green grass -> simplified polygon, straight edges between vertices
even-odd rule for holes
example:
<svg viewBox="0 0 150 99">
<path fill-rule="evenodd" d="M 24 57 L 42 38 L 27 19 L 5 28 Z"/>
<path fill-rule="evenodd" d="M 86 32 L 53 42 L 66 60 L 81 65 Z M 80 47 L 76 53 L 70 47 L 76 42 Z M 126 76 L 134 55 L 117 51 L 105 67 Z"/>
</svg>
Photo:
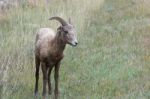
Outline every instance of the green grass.
<svg viewBox="0 0 150 99">
<path fill-rule="evenodd" d="M 67 19 L 71 17 L 76 27 L 79 41 L 78 47 L 74 48 L 67 46 L 65 53 L 65 58 L 63 59 L 60 71 L 60 81 L 59 85 L 60 93 L 60 99 L 150 99 L 150 82 L 149 78 L 150 68 L 149 66 L 150 62 L 150 28 L 150 18 L 149 20 L 150 13 L 149 6 L 150 2 L 143 0 L 97 0 L 96 2 L 92 0 L 52 0 L 47 11 L 43 5 L 35 7 L 25 6 L 9 10 L 6 14 L 0 16 L 0 74 L 0 97 L 3 99 L 33 99 L 34 82 L 35 82 L 34 74 L 35 70 L 34 65 L 34 45 L 36 30 L 41 27 L 51 27 L 55 29 L 58 27 L 59 23 L 54 21 L 48 21 L 48 18 L 55 15 L 63 17 Z M 40 70 L 39 94 L 41 98 L 42 91 L 42 74 Z M 54 81 L 52 81 L 53 88 L 54 90 Z M 53 79 L 53 71 L 51 76 Z M 53 98 L 53 95 L 48 97 Z"/>
</svg>

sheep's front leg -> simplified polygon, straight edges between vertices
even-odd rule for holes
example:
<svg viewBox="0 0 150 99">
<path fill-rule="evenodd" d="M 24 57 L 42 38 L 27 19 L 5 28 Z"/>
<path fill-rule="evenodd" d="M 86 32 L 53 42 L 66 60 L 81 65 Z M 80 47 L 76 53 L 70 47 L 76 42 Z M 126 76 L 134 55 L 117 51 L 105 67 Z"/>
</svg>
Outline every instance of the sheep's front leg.
<svg viewBox="0 0 150 99">
<path fill-rule="evenodd" d="M 46 85 L 48 77 L 46 76 L 48 76 L 47 73 L 47 67 L 45 63 L 43 61 L 41 64 L 43 75 L 43 91 L 42 96 L 43 94 L 43 99 L 46 99 Z"/>
<path fill-rule="evenodd" d="M 55 67 L 55 72 L 54 76 L 55 82 L 55 90 L 54 91 L 55 95 L 55 99 L 59 98 L 58 97 L 58 84 L 59 74 L 60 62 L 56 64 Z"/>
<path fill-rule="evenodd" d="M 49 94 L 50 95 L 52 91 L 51 90 L 51 76 L 50 78 L 52 67 L 53 69 L 53 66 L 49 66 L 48 75 L 48 82 Z"/>
</svg>

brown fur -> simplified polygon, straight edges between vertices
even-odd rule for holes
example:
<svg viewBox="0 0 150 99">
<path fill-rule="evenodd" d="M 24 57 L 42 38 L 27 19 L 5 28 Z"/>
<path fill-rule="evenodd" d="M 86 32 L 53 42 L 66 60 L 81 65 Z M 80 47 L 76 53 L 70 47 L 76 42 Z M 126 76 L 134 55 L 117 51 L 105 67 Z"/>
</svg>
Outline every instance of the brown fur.
<svg viewBox="0 0 150 99">
<path fill-rule="evenodd" d="M 55 89 L 55 94 L 57 98 L 58 92 L 58 75 L 59 67 L 61 59 L 63 59 L 63 52 L 66 45 L 66 43 L 61 41 L 61 40 L 58 35 L 58 32 L 54 37 L 51 35 L 49 35 L 45 34 L 45 38 L 42 32 L 40 32 L 37 34 L 36 41 L 35 55 L 36 69 L 36 78 L 38 81 L 39 69 L 40 63 L 41 63 L 43 74 L 43 84 L 44 82 L 43 87 L 44 87 L 43 90 L 43 95 L 45 98 L 46 90 L 46 84 L 47 80 L 49 82 L 48 84 L 49 90 L 49 94 L 51 94 L 51 90 L 50 77 L 50 73 L 53 67 L 55 67 L 55 80 L 56 84 Z M 38 89 L 37 80 L 35 87 L 35 94 L 37 94 Z"/>
<path fill-rule="evenodd" d="M 63 58 L 64 57 L 63 52 L 65 48 L 66 44 L 71 44 L 69 45 L 76 46 L 77 44 L 77 40 L 73 30 L 73 27 L 70 25 L 66 23 L 65 23 L 61 25 L 65 25 L 66 26 L 61 26 L 57 29 L 57 33 L 55 33 L 52 29 L 48 28 L 41 28 L 38 32 L 36 36 L 35 51 L 35 59 L 36 71 L 35 75 L 36 79 L 35 86 L 35 95 L 37 99 L 38 97 L 37 98 L 38 92 L 38 87 L 39 73 L 39 69 L 40 65 L 41 65 L 43 76 L 43 99 L 45 99 L 46 95 L 46 85 L 48 81 L 48 90 L 50 95 L 51 93 L 51 81 L 50 77 L 51 71 L 54 67 L 55 69 L 54 77 L 55 81 L 55 99 L 59 98 L 58 97 L 58 83 L 59 73 L 60 63 Z M 53 17 L 56 18 L 57 18 L 63 22 L 65 22 L 64 20 L 57 17 Z M 65 33 L 66 32 L 67 32 L 67 34 Z M 65 30 L 65 32 L 64 31 Z"/>
</svg>

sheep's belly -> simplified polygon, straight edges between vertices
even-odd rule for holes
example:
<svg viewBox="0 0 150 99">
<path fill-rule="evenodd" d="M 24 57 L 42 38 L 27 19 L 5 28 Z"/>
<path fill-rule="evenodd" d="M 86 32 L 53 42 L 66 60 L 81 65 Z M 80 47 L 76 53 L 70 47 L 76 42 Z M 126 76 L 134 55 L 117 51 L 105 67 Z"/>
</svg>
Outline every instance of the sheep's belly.
<svg viewBox="0 0 150 99">
<path fill-rule="evenodd" d="M 47 62 L 49 66 L 55 65 L 60 61 L 58 60 L 50 60 Z"/>
</svg>

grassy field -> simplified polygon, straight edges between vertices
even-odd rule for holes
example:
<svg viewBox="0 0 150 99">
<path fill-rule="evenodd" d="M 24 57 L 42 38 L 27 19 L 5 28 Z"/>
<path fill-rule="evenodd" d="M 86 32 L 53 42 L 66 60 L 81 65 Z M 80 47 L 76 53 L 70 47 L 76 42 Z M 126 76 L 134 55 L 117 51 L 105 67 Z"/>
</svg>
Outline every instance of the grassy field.
<svg viewBox="0 0 150 99">
<path fill-rule="evenodd" d="M 75 25 L 77 31 L 79 42 L 78 47 L 74 48 L 67 46 L 65 53 L 65 58 L 63 59 L 60 71 L 60 99 L 150 99 L 150 29 L 150 8 L 149 10 L 150 0 L 79 0 L 51 0 L 49 6 L 45 7 L 41 1 L 38 5 L 29 4 L 25 4 L 10 10 L 0 15 L 0 99 L 33 99 L 33 94 L 35 78 L 34 75 L 35 70 L 34 63 L 34 45 L 36 30 L 41 27 L 51 27 L 55 29 L 58 27 L 59 23 L 55 21 L 49 21 L 48 18 L 52 16 L 60 16 L 66 19 L 71 17 Z M 40 70 L 39 94 L 41 99 L 42 89 L 42 74 Z M 48 99 L 52 99 L 53 95 L 50 95 Z M 54 85 L 54 81 L 51 82 Z"/>
</svg>

